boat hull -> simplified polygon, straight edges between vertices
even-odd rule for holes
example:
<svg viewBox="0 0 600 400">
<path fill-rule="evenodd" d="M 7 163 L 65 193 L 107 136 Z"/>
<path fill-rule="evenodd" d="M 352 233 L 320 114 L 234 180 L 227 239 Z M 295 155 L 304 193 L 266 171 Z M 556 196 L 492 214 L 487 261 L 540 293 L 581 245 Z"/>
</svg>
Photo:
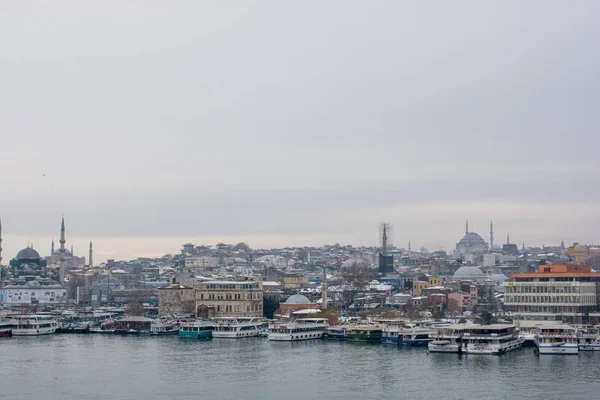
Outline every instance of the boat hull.
<svg viewBox="0 0 600 400">
<path fill-rule="evenodd" d="M 470 354 L 495 355 L 499 355 L 522 348 L 523 340 L 514 340 L 512 341 L 500 344 L 491 344 L 485 345 L 468 343 L 466 348 L 465 353 Z"/>
<path fill-rule="evenodd" d="M 0 337 L 11 337 L 12 335 L 12 328 L 4 328 L 0 329 Z"/>
<path fill-rule="evenodd" d="M 179 331 L 179 336 L 180 338 L 201 339 L 211 339 L 212 337 L 213 331 L 188 332 Z"/>
<path fill-rule="evenodd" d="M 12 335 L 15 336 L 37 336 L 50 334 L 54 334 L 56 330 L 55 326 L 50 328 L 28 329 L 17 329 L 13 328 L 12 331 Z"/>
<path fill-rule="evenodd" d="M 536 341 L 535 343 L 539 354 L 547 354 L 570 355 L 574 355 L 578 354 L 579 348 L 578 344 L 567 344 L 558 346 L 554 346 L 547 344 L 540 343 Z"/>
<path fill-rule="evenodd" d="M 600 351 L 600 344 L 579 344 L 579 351 Z"/>
<path fill-rule="evenodd" d="M 382 336 L 381 341 L 384 344 L 398 345 L 399 343 L 399 339 L 396 337 L 390 337 Z"/>
<path fill-rule="evenodd" d="M 443 344 L 437 344 L 431 341 L 428 345 L 428 351 L 434 353 L 461 353 L 462 349 L 459 345 L 455 343 Z"/>
<path fill-rule="evenodd" d="M 251 337 L 255 337 L 259 336 L 260 332 L 260 331 L 256 330 L 254 331 L 247 331 L 229 332 L 225 332 L 213 331 L 212 336 L 213 338 L 234 339 L 246 338 Z"/>
<path fill-rule="evenodd" d="M 310 340 L 321 339 L 324 335 L 324 331 L 315 331 L 315 332 L 287 334 L 288 333 L 269 333 L 268 339 L 272 341 L 297 341 Z"/>
<path fill-rule="evenodd" d="M 410 340 L 400 340 L 397 345 L 404 346 L 423 347 L 428 346 L 428 345 L 431 341 L 431 339 L 416 339 L 412 340 L 408 339 Z"/>
</svg>

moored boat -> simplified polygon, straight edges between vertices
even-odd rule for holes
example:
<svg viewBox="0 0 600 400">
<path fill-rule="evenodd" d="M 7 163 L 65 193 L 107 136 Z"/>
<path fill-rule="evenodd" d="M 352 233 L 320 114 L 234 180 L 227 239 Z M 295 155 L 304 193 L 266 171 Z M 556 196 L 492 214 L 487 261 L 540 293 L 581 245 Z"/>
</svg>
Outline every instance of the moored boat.
<svg viewBox="0 0 600 400">
<path fill-rule="evenodd" d="M 600 329 L 597 327 L 583 327 L 577 330 L 577 339 L 579 351 L 600 351 Z"/>
<path fill-rule="evenodd" d="M 204 339 L 211 339 L 215 324 L 210 321 L 196 321 L 192 322 L 186 322 L 181 325 L 179 331 L 179 338 Z"/>
<path fill-rule="evenodd" d="M 463 340 L 466 344 L 466 354 L 476 354 L 499 355 L 521 348 L 523 340 L 519 338 L 516 326 L 511 324 L 493 324 L 489 325 L 466 325 L 463 334 Z"/>
<path fill-rule="evenodd" d="M 376 325 L 358 325 L 352 326 L 348 329 L 348 341 L 352 342 L 375 343 L 381 343 L 383 332 L 383 327 Z"/>
<path fill-rule="evenodd" d="M 339 325 L 337 326 L 332 326 L 328 328 L 327 327 L 325 338 L 329 340 L 346 340 L 348 339 L 347 334 L 348 326 L 346 325 Z"/>
<path fill-rule="evenodd" d="M 263 322 L 258 318 L 222 318 L 220 319 L 215 319 L 215 325 L 212 334 L 212 338 L 234 338 L 232 339 L 259 336 L 262 330 Z"/>
<path fill-rule="evenodd" d="M 56 333 L 55 332 L 57 327 L 57 321 L 51 315 L 44 315 L 33 314 L 29 315 L 20 315 L 12 316 L 12 336 L 36 336 Z"/>
<path fill-rule="evenodd" d="M 301 319 L 298 319 L 292 322 L 281 322 L 270 325 L 269 330 L 268 339 L 272 341 L 295 341 L 319 339 L 323 337 L 329 327 L 328 320 L 325 318 L 305 318 Z"/>
<path fill-rule="evenodd" d="M 179 330 L 173 323 L 166 322 L 160 321 L 155 321 L 151 323 L 149 332 L 143 332 L 141 333 L 153 336 L 173 335 L 178 334 Z"/>
<path fill-rule="evenodd" d="M 12 322 L 9 320 L 4 319 L 0 319 L 0 337 L 8 337 L 12 336 Z"/>
<path fill-rule="evenodd" d="M 534 342 L 538 350 L 539 354 L 556 354 L 573 355 L 578 354 L 579 348 L 577 340 L 576 329 L 568 325 L 539 325 L 535 328 L 535 332 Z"/>
</svg>

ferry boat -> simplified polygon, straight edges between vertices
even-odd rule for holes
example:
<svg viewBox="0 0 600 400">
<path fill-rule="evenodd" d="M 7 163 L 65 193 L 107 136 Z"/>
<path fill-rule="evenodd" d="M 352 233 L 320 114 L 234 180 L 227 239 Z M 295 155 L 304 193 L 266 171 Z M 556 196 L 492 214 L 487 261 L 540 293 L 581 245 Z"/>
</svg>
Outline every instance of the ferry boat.
<svg viewBox="0 0 600 400">
<path fill-rule="evenodd" d="M 584 327 L 577 330 L 577 335 L 578 347 L 579 351 L 600 351 L 600 330 L 596 327 Z"/>
<path fill-rule="evenodd" d="M 348 341 L 352 342 L 375 343 L 381 343 L 383 334 L 383 327 L 375 325 L 358 325 L 352 326 L 348 329 L 347 337 L 348 335 Z"/>
<path fill-rule="evenodd" d="M 298 319 L 292 322 L 285 322 L 272 324 L 269 329 L 268 339 L 272 341 L 294 341 L 318 339 L 323 337 L 329 327 L 328 319 L 324 318 L 305 318 L 301 319 Z"/>
<path fill-rule="evenodd" d="M 259 336 L 262 330 L 263 322 L 258 318 L 222 318 L 220 319 L 216 319 L 214 329 L 212 333 L 212 338 L 230 338 L 237 339 L 235 338 L 254 337 Z"/>
<path fill-rule="evenodd" d="M 184 323 L 180 326 L 179 333 L 180 338 L 207 339 L 211 339 L 213 332 L 215 324 L 209 321 L 196 321 L 194 322 L 188 322 Z"/>
<path fill-rule="evenodd" d="M 535 328 L 535 332 L 534 342 L 538 350 L 539 354 L 578 354 L 579 347 L 576 333 L 576 329 L 568 325 L 539 325 Z"/>
<path fill-rule="evenodd" d="M 12 336 L 12 323 L 10 320 L 4 319 L 0 319 L 0 337 L 8 337 Z"/>
<path fill-rule="evenodd" d="M 57 326 L 56 320 L 51 315 L 18 315 L 12 317 L 12 336 L 35 336 L 55 333 Z"/>
<path fill-rule="evenodd" d="M 463 340 L 466 344 L 466 354 L 476 354 L 499 355 L 521 348 L 523 340 L 519 338 L 517 327 L 512 324 L 493 324 L 489 325 L 466 325 L 463 334 Z"/>
<path fill-rule="evenodd" d="M 446 353 L 462 353 L 464 349 L 463 344 L 463 339 L 464 325 L 448 325 L 446 326 L 440 327 L 435 331 L 429 335 L 431 340 L 427 346 L 429 352 Z"/>
<path fill-rule="evenodd" d="M 166 322 L 160 321 L 156 321 L 151 323 L 149 332 L 141 332 L 145 334 L 152 336 L 172 335 L 176 334 L 180 331 L 174 324 Z"/>
<path fill-rule="evenodd" d="M 430 335 L 431 341 L 428 345 L 429 352 L 441 352 L 490 355 L 498 355 L 521 348 L 523 340 L 519 338 L 517 327 L 511 324 L 495 324 L 489 325 L 467 324 L 457 324 L 440 327 L 437 331 Z"/>
<path fill-rule="evenodd" d="M 348 338 L 347 333 L 348 329 L 348 325 L 339 325 L 337 326 L 332 326 L 327 329 L 326 332 L 325 338 L 331 340 L 347 340 Z"/>
<path fill-rule="evenodd" d="M 381 340 L 383 344 L 387 344 L 398 345 L 399 341 L 399 336 L 401 328 L 398 326 L 385 326 L 387 327 L 383 328 L 382 336 Z"/>
<path fill-rule="evenodd" d="M 418 328 L 413 328 L 401 329 L 398 333 L 398 339 L 397 343 L 401 346 L 427 346 L 431 339 L 429 336 L 433 331 L 430 329 L 422 328 Z"/>
</svg>

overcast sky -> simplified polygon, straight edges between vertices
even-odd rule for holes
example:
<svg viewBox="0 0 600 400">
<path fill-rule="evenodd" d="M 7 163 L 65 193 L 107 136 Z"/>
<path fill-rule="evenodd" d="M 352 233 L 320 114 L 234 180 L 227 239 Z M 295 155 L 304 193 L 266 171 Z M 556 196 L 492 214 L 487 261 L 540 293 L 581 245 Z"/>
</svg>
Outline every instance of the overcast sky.
<svg viewBox="0 0 600 400">
<path fill-rule="evenodd" d="M 393 1 L 55 1 L 0 2 L 0 209 L 5 263 L 31 240 L 43 256 L 48 254 L 52 237 L 58 241 L 61 215 L 67 220 L 67 246 L 74 244 L 76 254 L 87 255 L 87 243 L 93 239 L 97 261 L 177 253 L 184 242 L 199 244 L 246 241 L 252 247 L 330 244 L 376 245 L 379 222 L 392 222 L 394 245 L 452 249 L 464 233 L 464 221 L 489 241 L 489 219 L 494 219 L 497 244 L 510 232 L 512 241 L 534 245 L 599 241 L 600 146 L 600 1 L 459 1 L 415 2 Z"/>
</svg>

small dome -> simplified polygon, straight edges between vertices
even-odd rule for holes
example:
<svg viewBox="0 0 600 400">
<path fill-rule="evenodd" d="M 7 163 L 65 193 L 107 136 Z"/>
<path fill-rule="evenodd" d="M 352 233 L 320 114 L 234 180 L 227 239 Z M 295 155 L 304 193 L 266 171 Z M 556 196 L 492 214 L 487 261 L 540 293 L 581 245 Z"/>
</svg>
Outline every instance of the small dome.
<svg viewBox="0 0 600 400">
<path fill-rule="evenodd" d="M 501 283 L 509 279 L 508 278 L 506 275 L 502 274 L 491 274 L 489 277 L 491 280 L 497 283 Z"/>
<path fill-rule="evenodd" d="M 476 278 L 485 276 L 485 275 L 478 267 L 468 266 L 462 266 L 454 273 L 453 278 Z"/>
<path fill-rule="evenodd" d="M 289 297 L 284 303 L 285 304 L 311 304 L 311 301 L 305 296 L 298 294 Z"/>
<path fill-rule="evenodd" d="M 23 249 L 17 254 L 16 258 L 20 260 L 38 260 L 41 258 L 38 252 L 32 248 L 26 247 L 28 248 Z"/>
</svg>

